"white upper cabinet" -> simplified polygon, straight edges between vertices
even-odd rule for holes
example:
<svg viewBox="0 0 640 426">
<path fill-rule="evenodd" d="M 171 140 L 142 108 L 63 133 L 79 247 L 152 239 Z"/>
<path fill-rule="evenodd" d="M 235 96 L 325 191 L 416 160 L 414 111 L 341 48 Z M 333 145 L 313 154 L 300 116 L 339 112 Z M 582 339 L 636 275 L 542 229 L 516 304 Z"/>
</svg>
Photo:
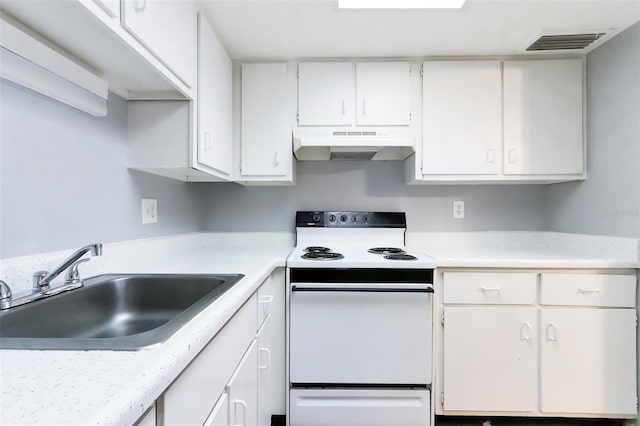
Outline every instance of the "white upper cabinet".
<svg viewBox="0 0 640 426">
<path fill-rule="evenodd" d="M 351 62 L 300 62 L 298 66 L 298 126 L 410 126 L 411 99 L 410 62 L 363 62 L 355 64 Z"/>
<path fill-rule="evenodd" d="M 450 175 L 462 174 L 495 175 L 500 173 L 500 166 L 502 131 L 501 65 L 499 61 L 431 61 L 423 63 L 423 174 Z"/>
<path fill-rule="evenodd" d="M 353 64 L 349 62 L 303 62 L 298 64 L 298 107 L 299 114 L 298 125 L 351 125 L 354 120 L 354 110 L 355 92 L 353 70 Z"/>
<path fill-rule="evenodd" d="M 229 176 L 232 169 L 232 64 L 227 53 L 204 16 L 200 14 L 198 18 L 198 115 L 197 162 L 201 165 L 214 169 L 225 176 Z"/>
<path fill-rule="evenodd" d="M 242 65 L 241 102 L 241 153 L 240 180 L 259 180 L 263 178 L 267 180 L 292 180 L 293 157 L 292 150 L 292 125 L 288 99 L 288 85 L 289 79 L 287 63 L 251 63 Z"/>
<path fill-rule="evenodd" d="M 504 165 L 505 174 L 545 175 L 572 174 L 583 174 L 583 63 L 581 59 L 569 60 L 553 60 L 504 61 L 504 144 L 505 148 Z"/>
<path fill-rule="evenodd" d="M 409 62 L 364 62 L 356 64 L 356 124 L 363 126 L 382 126 L 410 125 L 411 103 L 410 66 Z"/>
<path fill-rule="evenodd" d="M 583 59 L 567 59 L 547 60 L 533 59 L 503 62 L 495 60 L 425 61 L 423 67 L 423 142 L 416 156 L 407 162 L 407 179 L 412 182 L 478 182 L 489 183 L 528 182 L 549 183 L 584 179 L 583 104 Z"/>
<path fill-rule="evenodd" d="M 197 40 L 196 31 L 196 9 L 193 1 L 134 0 L 122 0 L 121 18 L 122 26 L 128 30 L 133 36 L 150 50 L 189 87 L 194 88 L 196 83 L 196 44 Z"/>
</svg>

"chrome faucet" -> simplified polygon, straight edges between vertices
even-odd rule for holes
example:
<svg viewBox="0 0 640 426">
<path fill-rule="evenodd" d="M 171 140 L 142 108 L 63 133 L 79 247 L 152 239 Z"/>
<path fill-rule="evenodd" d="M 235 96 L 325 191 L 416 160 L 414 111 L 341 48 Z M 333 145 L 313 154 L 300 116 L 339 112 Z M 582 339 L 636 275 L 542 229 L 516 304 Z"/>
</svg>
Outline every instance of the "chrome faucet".
<svg viewBox="0 0 640 426">
<path fill-rule="evenodd" d="M 90 251 L 93 257 L 102 255 L 102 244 L 96 244 L 88 245 L 79 249 L 68 258 L 60 265 L 49 272 L 45 271 L 38 271 L 33 274 L 33 290 L 36 291 L 45 292 L 49 290 L 51 281 L 52 281 L 59 275 L 70 267 L 72 268 L 67 275 L 67 280 L 65 280 L 65 284 L 71 284 L 71 276 L 75 270 L 75 284 L 80 281 L 78 277 L 77 266 L 78 264 L 88 260 L 89 259 L 79 260 L 83 255 Z"/>
<path fill-rule="evenodd" d="M 38 271 L 33 274 L 33 287 L 31 293 L 15 299 L 12 296 L 11 290 L 5 282 L 0 281 L 0 310 L 4 310 L 13 307 L 23 305 L 44 298 L 56 295 L 64 292 L 82 287 L 83 283 L 79 276 L 78 265 L 89 260 L 80 258 L 90 251 L 93 257 L 102 255 L 102 244 L 98 244 L 86 245 L 75 252 L 61 264 L 50 272 L 46 271 Z M 51 282 L 65 270 L 67 271 L 63 285 L 55 288 L 50 287 Z"/>
</svg>

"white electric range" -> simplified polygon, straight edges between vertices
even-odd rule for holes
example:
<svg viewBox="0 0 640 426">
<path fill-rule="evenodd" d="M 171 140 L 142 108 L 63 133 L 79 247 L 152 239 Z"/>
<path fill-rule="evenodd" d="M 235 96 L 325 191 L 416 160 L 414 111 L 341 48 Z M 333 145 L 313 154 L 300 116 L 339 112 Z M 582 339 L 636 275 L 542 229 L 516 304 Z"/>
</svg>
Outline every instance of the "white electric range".
<svg viewBox="0 0 640 426">
<path fill-rule="evenodd" d="M 406 218 L 404 213 L 360 212 L 306 212 L 296 213 L 297 246 L 287 260 L 287 372 L 288 382 L 287 419 L 290 425 L 416 425 L 427 426 L 431 424 L 432 343 L 432 310 L 434 259 L 405 246 Z"/>
</svg>

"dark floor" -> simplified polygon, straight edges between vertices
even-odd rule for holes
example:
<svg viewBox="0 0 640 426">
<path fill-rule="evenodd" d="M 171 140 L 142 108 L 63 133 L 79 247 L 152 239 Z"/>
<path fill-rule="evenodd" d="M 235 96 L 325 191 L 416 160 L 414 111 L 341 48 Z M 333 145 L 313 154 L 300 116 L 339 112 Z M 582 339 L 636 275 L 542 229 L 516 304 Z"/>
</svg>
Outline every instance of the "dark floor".
<svg viewBox="0 0 640 426">
<path fill-rule="evenodd" d="M 461 417 L 439 416 L 436 419 L 436 426 L 624 426 L 629 424 L 622 420 L 584 419 L 568 419 L 550 418 L 544 419 L 497 417 L 492 418 L 488 417 Z M 285 426 L 285 416 L 272 416 L 272 426 Z"/>
<path fill-rule="evenodd" d="M 486 417 L 461 417 L 439 416 L 436 419 L 436 426 L 622 426 L 628 423 L 622 420 L 584 419 L 572 419 L 550 418 L 544 419 L 534 418 Z"/>
</svg>

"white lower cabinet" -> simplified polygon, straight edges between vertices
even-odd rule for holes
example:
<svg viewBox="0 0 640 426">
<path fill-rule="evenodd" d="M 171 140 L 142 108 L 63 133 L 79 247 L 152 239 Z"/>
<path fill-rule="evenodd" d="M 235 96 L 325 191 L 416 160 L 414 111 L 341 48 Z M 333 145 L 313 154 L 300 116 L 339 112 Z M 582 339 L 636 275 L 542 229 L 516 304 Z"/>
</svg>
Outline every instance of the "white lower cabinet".
<svg viewBox="0 0 640 426">
<path fill-rule="evenodd" d="M 229 412 L 228 393 L 225 391 L 220 397 L 218 401 L 207 419 L 204 424 L 206 426 L 228 426 L 229 422 Z"/>
<path fill-rule="evenodd" d="M 537 408 L 537 368 L 538 352 L 537 325 L 537 310 L 533 307 L 451 307 L 445 308 L 444 355 L 444 409 L 451 411 L 535 412 Z"/>
<path fill-rule="evenodd" d="M 431 418 L 430 405 L 430 390 L 396 390 L 391 397 L 389 390 L 337 389 L 292 389 L 290 395 L 290 424 L 297 426 L 322 426 L 329 425 L 352 426 L 373 426 L 380 425 L 409 426 L 425 424 L 426 419 Z"/>
<path fill-rule="evenodd" d="M 254 339 L 227 385 L 227 389 L 229 400 L 229 425 L 240 425 L 244 426 L 257 425 L 257 415 L 258 397 L 257 386 L 258 382 L 257 373 L 257 341 Z"/>
<path fill-rule="evenodd" d="M 258 419 L 257 424 L 262 425 L 270 425 L 272 412 L 272 403 L 271 399 L 273 378 L 272 380 L 273 371 L 271 364 L 273 349 L 273 341 L 271 333 L 271 323 L 269 315 L 264 322 L 258 333 L 257 339 L 258 351 L 258 380 L 257 384 L 258 388 Z"/>
<path fill-rule="evenodd" d="M 271 317 L 277 318 L 276 312 L 269 313 L 270 303 L 284 310 L 284 276 L 281 270 L 276 270 L 258 289 L 170 386 L 158 400 L 157 410 L 163 426 L 201 424 L 209 426 L 270 426 L 271 416 L 276 410 L 271 399 L 276 399 L 272 365 L 284 364 L 284 353 L 274 349 L 280 337 L 284 338 L 284 321 L 272 321 Z M 155 423 L 156 413 L 148 415 L 138 421 L 148 421 L 152 417 Z M 276 326 L 281 323 L 281 329 Z"/>
<path fill-rule="evenodd" d="M 635 305 L 636 275 L 585 270 L 574 273 L 554 273 L 512 270 L 503 272 L 443 272 L 440 305 L 443 327 L 436 335 L 440 338 L 441 351 L 437 358 L 436 368 L 440 370 L 436 385 L 439 389 L 437 414 L 503 415 L 563 417 L 594 417 L 637 418 L 636 363 L 637 323 Z"/>
<path fill-rule="evenodd" d="M 637 414 L 636 397 L 636 309 L 556 308 L 542 308 L 541 313 L 542 340 L 541 345 L 541 412 L 561 415 L 572 413 L 628 415 L 633 416 Z"/>
</svg>

